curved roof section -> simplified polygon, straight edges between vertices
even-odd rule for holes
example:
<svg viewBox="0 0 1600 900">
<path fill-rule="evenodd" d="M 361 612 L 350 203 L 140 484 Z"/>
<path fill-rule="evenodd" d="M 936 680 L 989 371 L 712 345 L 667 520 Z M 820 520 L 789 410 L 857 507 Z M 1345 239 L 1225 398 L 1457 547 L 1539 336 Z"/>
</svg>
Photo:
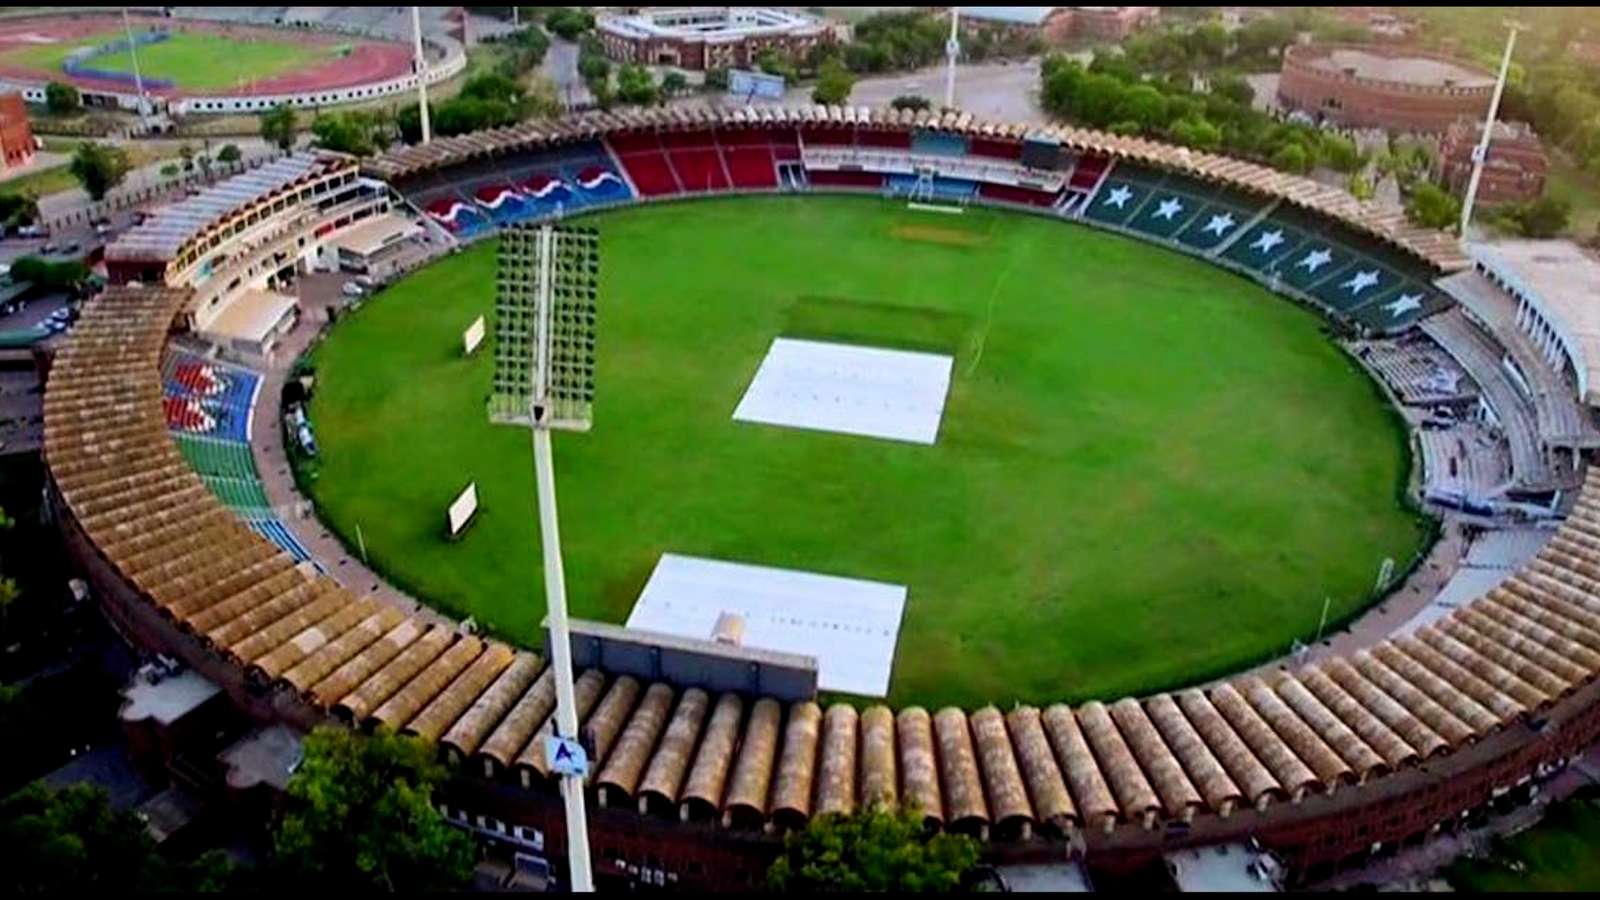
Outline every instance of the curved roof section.
<svg viewBox="0 0 1600 900">
<path fill-rule="evenodd" d="M 1561 344 L 1573 362 L 1581 398 L 1590 406 L 1600 406 L 1600 261 L 1572 242 L 1556 240 L 1506 240 L 1472 243 L 1468 249 L 1474 259 L 1520 298 L 1536 308 L 1543 318 L 1557 330 Z"/>
<path fill-rule="evenodd" d="M 584 727 L 596 735 L 595 770 L 611 801 L 679 808 L 685 818 L 792 822 L 861 802 L 897 803 L 895 784 L 930 817 L 966 829 L 1115 825 L 1229 815 L 1240 803 L 1263 809 L 1381 777 L 1455 751 L 1573 693 L 1600 673 L 1600 473 L 1591 472 L 1572 515 L 1528 565 L 1487 595 L 1416 632 L 1346 658 L 1137 700 L 997 711 L 852 709 L 734 696 L 707 697 L 690 687 L 587 672 L 579 680 Z M 160 366 L 169 327 L 189 296 L 174 289 L 115 287 L 91 303 L 54 363 L 45 399 L 45 458 L 66 511 L 107 562 L 151 607 L 250 678 L 298 698 L 304 708 L 358 725 L 379 724 L 432 739 L 488 771 L 514 770 L 529 780 L 547 778 L 539 743 L 554 704 L 551 680 L 536 656 L 355 595 L 324 576 L 311 574 L 225 509 L 182 458 L 162 416 Z"/>
<path fill-rule="evenodd" d="M 590 139 L 629 129 L 822 124 L 834 123 L 881 129 L 927 128 L 981 137 L 1018 139 L 1036 137 L 1051 139 L 1078 152 L 1096 152 L 1225 184 L 1244 191 L 1274 197 L 1337 221 L 1410 254 L 1442 272 L 1453 272 L 1471 265 L 1457 238 L 1446 232 L 1410 225 L 1400 207 L 1358 200 L 1347 191 L 1251 162 L 1154 141 L 1068 126 L 1040 127 L 982 120 L 969 114 L 838 106 L 782 107 L 749 106 L 740 108 L 681 107 L 591 113 L 549 121 L 532 122 L 439 139 L 428 144 L 400 147 L 363 163 L 365 173 L 389 180 L 423 174 L 478 158 L 542 147 L 570 140 Z"/>
<path fill-rule="evenodd" d="M 120 235 L 106 250 L 107 258 L 113 260 L 165 261 L 176 258 L 185 245 L 212 227 L 266 199 L 340 164 L 351 163 L 351 157 L 326 151 L 301 151 L 251 170 L 226 178 L 194 195 L 162 207 L 143 222 Z"/>
</svg>

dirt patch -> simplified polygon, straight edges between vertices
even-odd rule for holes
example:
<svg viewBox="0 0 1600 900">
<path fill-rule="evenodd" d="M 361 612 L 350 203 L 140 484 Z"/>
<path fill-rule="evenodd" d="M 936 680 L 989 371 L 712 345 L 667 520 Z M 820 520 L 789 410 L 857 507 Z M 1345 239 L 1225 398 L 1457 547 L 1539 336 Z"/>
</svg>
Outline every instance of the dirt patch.
<svg viewBox="0 0 1600 900">
<path fill-rule="evenodd" d="M 921 224 L 904 224 L 892 226 L 889 231 L 891 236 L 907 240 L 921 241 L 950 246 L 972 247 L 986 244 L 989 238 L 985 235 L 962 229 Z"/>
</svg>

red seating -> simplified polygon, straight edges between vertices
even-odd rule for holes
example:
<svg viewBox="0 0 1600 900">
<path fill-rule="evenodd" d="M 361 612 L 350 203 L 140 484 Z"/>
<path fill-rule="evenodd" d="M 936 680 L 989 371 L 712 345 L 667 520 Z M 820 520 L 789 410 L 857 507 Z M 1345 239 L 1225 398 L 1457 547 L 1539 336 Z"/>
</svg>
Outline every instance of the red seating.
<svg viewBox="0 0 1600 900">
<path fill-rule="evenodd" d="M 678 131 L 661 132 L 659 135 L 662 146 L 670 150 L 687 148 L 692 149 L 713 147 L 715 143 L 712 134 L 709 130 Z"/>
<path fill-rule="evenodd" d="M 807 177 L 813 186 L 834 186 L 878 189 L 882 187 L 883 177 L 880 173 L 853 171 L 810 170 Z"/>
<path fill-rule="evenodd" d="M 909 131 L 881 131 L 862 129 L 857 132 L 857 144 L 864 146 L 883 147 L 899 149 L 910 149 L 912 137 Z"/>
<path fill-rule="evenodd" d="M 163 398 L 163 409 L 168 428 L 186 431 L 211 431 L 215 426 L 215 421 L 197 402 L 183 398 L 167 396 Z"/>
<path fill-rule="evenodd" d="M 1012 141 L 1007 141 L 985 138 L 972 138 L 968 147 L 970 154 L 1018 161 L 1021 157 L 1021 143 Z"/>
<path fill-rule="evenodd" d="M 628 134 L 611 134 L 606 138 L 616 154 L 632 153 L 647 151 L 657 151 L 661 149 L 661 145 L 654 133 L 644 132 Z"/>
<path fill-rule="evenodd" d="M 1049 207 L 1055 202 L 1058 194 L 1009 185 L 984 183 L 978 188 L 981 196 L 999 201 Z"/>
<path fill-rule="evenodd" d="M 681 189 L 675 176 L 664 155 L 660 151 L 620 154 L 618 158 L 641 195 L 652 196 L 679 193 Z"/>
<path fill-rule="evenodd" d="M 847 125 L 807 124 L 802 126 L 801 133 L 806 144 L 818 145 L 850 145 L 855 143 L 853 127 Z"/>
<path fill-rule="evenodd" d="M 1079 159 L 1070 182 L 1071 187 L 1090 190 L 1098 183 L 1103 173 L 1109 168 L 1111 158 L 1104 156 L 1097 156 L 1085 155 Z"/>
<path fill-rule="evenodd" d="M 674 149 L 669 152 L 671 166 L 676 172 L 684 191 L 699 192 L 725 190 L 730 186 L 718 152 L 714 149 Z"/>
<path fill-rule="evenodd" d="M 770 142 L 768 133 L 761 129 L 740 129 L 719 128 L 716 132 L 715 136 L 717 143 L 724 147 L 731 147 L 768 146 Z"/>
<path fill-rule="evenodd" d="M 724 148 L 724 157 L 733 186 L 739 188 L 768 188 L 777 186 L 777 178 L 771 150 L 767 146 L 744 147 L 735 146 Z"/>
</svg>

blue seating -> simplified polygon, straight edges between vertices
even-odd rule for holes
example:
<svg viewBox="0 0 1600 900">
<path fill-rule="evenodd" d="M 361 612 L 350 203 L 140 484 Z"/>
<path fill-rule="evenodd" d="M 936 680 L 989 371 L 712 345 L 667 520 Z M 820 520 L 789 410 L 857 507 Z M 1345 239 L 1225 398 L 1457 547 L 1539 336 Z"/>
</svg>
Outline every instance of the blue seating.
<svg viewBox="0 0 1600 900">
<path fill-rule="evenodd" d="M 274 518 L 254 518 L 246 520 L 246 524 L 258 534 L 270 540 L 297 562 L 304 562 L 311 558 L 310 553 L 280 521 Z"/>
</svg>

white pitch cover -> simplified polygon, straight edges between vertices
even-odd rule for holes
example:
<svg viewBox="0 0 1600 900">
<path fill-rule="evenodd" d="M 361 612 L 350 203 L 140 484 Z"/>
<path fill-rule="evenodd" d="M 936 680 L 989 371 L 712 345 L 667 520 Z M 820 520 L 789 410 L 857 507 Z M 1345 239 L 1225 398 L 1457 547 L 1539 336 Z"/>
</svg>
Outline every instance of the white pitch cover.
<svg viewBox="0 0 1600 900">
<path fill-rule="evenodd" d="M 946 355 L 781 338 L 775 339 L 733 415 L 734 420 L 881 438 L 930 445 L 936 441 L 950 382 L 953 358 Z"/>
<path fill-rule="evenodd" d="M 907 594 L 906 586 L 736 563 L 664 553 L 629 615 L 626 627 L 709 641 L 721 612 L 739 613 L 746 619 L 742 646 L 813 656 L 818 660 L 820 689 L 880 698 L 888 693 L 897 640 Z"/>
</svg>

